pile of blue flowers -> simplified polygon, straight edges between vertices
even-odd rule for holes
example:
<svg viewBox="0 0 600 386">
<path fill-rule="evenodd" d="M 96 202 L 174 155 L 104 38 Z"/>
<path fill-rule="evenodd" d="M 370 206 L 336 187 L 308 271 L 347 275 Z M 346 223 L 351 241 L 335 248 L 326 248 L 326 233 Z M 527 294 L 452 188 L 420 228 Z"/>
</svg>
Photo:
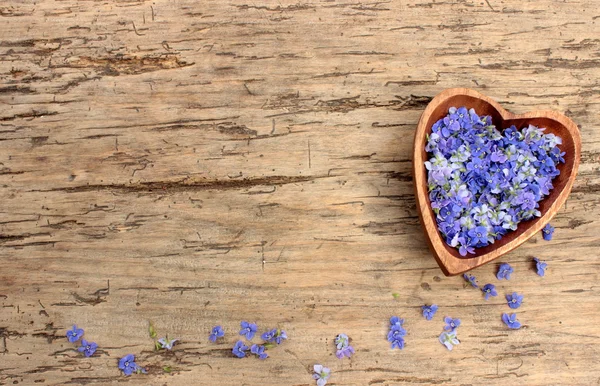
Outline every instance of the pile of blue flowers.
<svg viewBox="0 0 600 386">
<path fill-rule="evenodd" d="M 508 232 L 516 229 L 519 222 L 541 216 L 538 203 L 553 190 L 552 180 L 559 175 L 558 164 L 564 161 L 564 153 L 558 147 L 562 142 L 561 138 L 553 134 L 544 134 L 544 129 L 531 125 L 519 131 L 514 125 L 501 132 L 494 125 L 490 116 L 478 116 L 474 109 L 451 107 L 448 115 L 434 124 L 425 148 L 430 158 L 425 164 L 428 174 L 428 192 L 439 230 L 447 243 L 459 250 L 460 255 L 475 254 L 475 249 L 492 244 Z"/>
</svg>

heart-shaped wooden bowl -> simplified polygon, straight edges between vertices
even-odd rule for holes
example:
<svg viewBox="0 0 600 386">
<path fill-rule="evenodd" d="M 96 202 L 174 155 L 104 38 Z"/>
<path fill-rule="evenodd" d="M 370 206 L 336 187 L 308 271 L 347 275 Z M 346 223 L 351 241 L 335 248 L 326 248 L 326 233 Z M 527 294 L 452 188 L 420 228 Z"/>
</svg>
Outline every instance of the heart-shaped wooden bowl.
<svg viewBox="0 0 600 386">
<path fill-rule="evenodd" d="M 473 90 L 464 88 L 456 88 L 443 91 L 432 100 L 422 114 L 415 132 L 413 165 L 414 181 L 419 214 L 428 242 L 439 265 L 445 275 L 450 276 L 459 274 L 489 262 L 516 248 L 542 229 L 557 212 L 567 199 L 573 185 L 580 161 L 581 143 L 580 133 L 575 123 L 562 114 L 552 111 L 535 111 L 518 115 L 506 111 L 497 102 Z M 497 128 L 503 130 L 513 125 L 520 129 L 530 124 L 546 129 L 545 133 L 553 133 L 563 139 L 559 148 L 566 153 L 564 157 L 565 163 L 559 165 L 560 175 L 553 180 L 554 189 L 550 193 L 539 205 L 541 217 L 519 223 L 517 229 L 507 234 L 493 244 L 482 248 L 477 248 L 475 255 L 460 256 L 457 249 L 446 244 L 438 230 L 427 187 L 427 171 L 424 164 L 427 159 L 425 148 L 427 135 L 435 122 L 447 115 L 449 107 L 461 107 L 474 108 L 478 116 L 490 115 Z"/>
</svg>

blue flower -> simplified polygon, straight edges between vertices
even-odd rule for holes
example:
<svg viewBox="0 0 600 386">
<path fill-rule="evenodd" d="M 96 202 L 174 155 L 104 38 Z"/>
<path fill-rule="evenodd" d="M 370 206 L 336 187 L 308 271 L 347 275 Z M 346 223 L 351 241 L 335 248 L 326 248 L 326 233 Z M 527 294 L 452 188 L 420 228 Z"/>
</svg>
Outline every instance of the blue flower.
<svg viewBox="0 0 600 386">
<path fill-rule="evenodd" d="M 319 364 L 315 364 L 313 369 L 314 371 L 313 377 L 317 382 L 317 386 L 324 386 L 328 383 L 327 382 L 330 377 L 330 369 L 323 366 Z"/>
<path fill-rule="evenodd" d="M 253 344 L 250 349 L 250 352 L 256 355 L 262 360 L 266 359 L 268 356 L 267 352 L 266 354 L 265 351 L 265 347 L 262 345 Z"/>
<path fill-rule="evenodd" d="M 539 260 L 539 259 L 534 257 L 533 259 L 536 264 L 537 273 L 538 275 L 543 277 L 545 275 L 545 271 L 547 268 L 547 263 Z"/>
<path fill-rule="evenodd" d="M 232 353 L 239 358 L 242 358 L 246 356 L 246 355 L 245 351 L 248 350 L 248 347 L 244 345 L 245 344 L 241 341 L 237 341 L 234 346 L 232 350 Z"/>
<path fill-rule="evenodd" d="M 261 337 L 264 341 L 269 342 L 274 342 L 278 344 L 278 345 L 282 343 L 284 339 L 287 339 L 287 335 L 285 331 L 278 329 L 272 329 L 262 334 Z"/>
<path fill-rule="evenodd" d="M 555 228 L 553 226 L 548 223 L 545 226 L 542 230 L 543 239 L 547 241 L 553 240 L 552 239 Z"/>
<path fill-rule="evenodd" d="M 337 350 L 336 352 L 336 356 L 338 359 L 342 359 L 345 357 L 346 357 L 350 358 L 352 354 L 356 353 L 355 352 L 354 348 L 351 346 L 349 345 L 347 346 Z"/>
<path fill-rule="evenodd" d="M 514 313 L 510 315 L 506 313 L 502 313 L 502 321 L 511 329 L 518 329 L 521 327 L 521 323 L 516 319 L 517 317 L 518 316 Z"/>
<path fill-rule="evenodd" d="M 402 319 L 396 316 L 392 316 L 390 319 L 390 325 L 392 326 L 396 326 L 400 327 L 403 325 L 404 321 L 404 319 Z"/>
<path fill-rule="evenodd" d="M 170 340 L 169 342 L 168 338 L 161 338 L 157 340 L 157 341 L 161 348 L 169 350 L 172 350 L 174 343 L 178 341 L 178 339 Z"/>
<path fill-rule="evenodd" d="M 240 324 L 242 328 L 239 333 L 239 335 L 243 335 L 247 338 L 245 339 L 251 340 L 254 336 L 257 330 L 257 325 L 253 323 L 250 323 L 246 321 L 242 321 Z"/>
<path fill-rule="evenodd" d="M 448 332 L 442 332 L 439 338 L 440 343 L 442 343 L 448 350 L 452 350 L 454 345 L 458 345 L 460 342 L 457 337 L 455 331 L 452 331 Z"/>
<path fill-rule="evenodd" d="M 482 289 L 485 295 L 485 299 L 486 301 L 489 300 L 489 297 L 492 296 L 494 297 L 497 296 L 497 292 L 495 288 L 495 285 L 491 284 L 486 284 Z"/>
<path fill-rule="evenodd" d="M 97 349 L 98 345 L 94 342 L 89 342 L 82 338 L 81 345 L 77 350 L 80 352 L 83 352 L 86 357 L 90 357 L 94 354 Z"/>
<path fill-rule="evenodd" d="M 396 348 L 403 349 L 405 344 L 404 337 L 406 334 L 406 330 L 401 327 L 397 326 L 392 326 L 389 332 L 388 333 L 387 340 L 391 343 L 391 347 L 392 349 Z"/>
<path fill-rule="evenodd" d="M 218 338 L 223 337 L 225 333 L 225 332 L 221 326 L 214 326 L 209 336 L 209 340 L 212 342 L 216 342 Z"/>
<path fill-rule="evenodd" d="M 507 279 L 505 280 L 510 280 L 510 276 L 513 272 L 514 271 L 512 267 L 507 263 L 502 263 L 499 268 L 497 273 L 496 276 L 498 280 Z"/>
<path fill-rule="evenodd" d="M 69 342 L 73 343 L 77 341 L 82 337 L 84 333 L 84 329 L 80 329 L 75 325 L 73 325 L 72 329 L 67 331 L 66 334 L 67 339 L 68 337 Z"/>
<path fill-rule="evenodd" d="M 463 274 L 463 277 L 472 287 L 477 288 L 478 288 L 478 283 L 477 285 L 476 279 L 474 275 L 467 274 Z"/>
<path fill-rule="evenodd" d="M 520 295 L 516 292 L 511 293 L 513 294 L 506 295 L 506 297 L 508 305 L 511 309 L 515 309 L 519 308 L 522 303 L 524 296 Z"/>
<path fill-rule="evenodd" d="M 430 306 L 425 305 L 423 306 L 422 307 L 422 313 L 426 320 L 431 320 L 434 316 L 438 309 L 438 306 L 434 304 Z"/>
<path fill-rule="evenodd" d="M 447 331 L 453 331 L 458 327 L 459 327 L 461 323 L 460 319 L 454 319 L 450 317 L 445 317 L 443 321 L 447 324 L 444 326 L 444 330 Z"/>
<path fill-rule="evenodd" d="M 134 373 L 141 373 L 139 372 L 145 373 L 146 371 L 137 364 L 135 362 L 135 358 L 133 354 L 129 354 L 124 357 L 120 359 L 118 367 L 122 370 L 125 375 L 128 376 Z"/>
</svg>

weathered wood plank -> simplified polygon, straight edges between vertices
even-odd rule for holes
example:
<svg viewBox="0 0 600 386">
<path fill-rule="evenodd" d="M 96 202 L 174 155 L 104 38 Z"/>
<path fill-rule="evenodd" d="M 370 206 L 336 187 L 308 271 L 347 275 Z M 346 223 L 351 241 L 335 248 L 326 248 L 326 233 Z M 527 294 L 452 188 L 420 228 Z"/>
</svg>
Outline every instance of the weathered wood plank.
<svg viewBox="0 0 600 386">
<path fill-rule="evenodd" d="M 138 1 L 68 2 L 24 2 L 0 5 L 0 384 L 295 384 L 313 384 L 310 368 L 317 362 L 333 368 L 333 384 L 540 384 L 588 385 L 599 382 L 600 298 L 597 225 L 600 214 L 600 133 L 597 129 L 600 100 L 600 13 L 592 0 L 522 2 L 510 0 L 444 2 L 426 1 L 231 1 Z M 444 278 L 429 252 L 417 218 L 410 171 L 414 127 L 427 102 L 442 89 L 459 86 L 479 89 L 516 113 L 537 109 L 562 110 L 581 126 L 583 161 L 572 195 L 553 223 L 558 228 L 552 243 L 536 237 L 505 258 L 517 270 L 511 282 L 496 282 L 493 265 L 474 270 L 481 283 L 497 283 L 500 294 L 517 291 L 526 295 L 518 316 L 526 328 L 508 332 L 499 318 L 507 309 L 500 298 L 487 302 L 458 278 Z M 257 321 L 261 328 L 282 326 L 291 339 L 273 350 L 266 362 L 233 359 L 230 352 L 241 319 Z M 81 358 L 63 336 L 73 322 L 87 329 L 85 334 L 102 348 L 90 359 Z M 408 333 L 406 350 L 391 352 L 385 339 L 388 317 L 395 314 L 405 317 Z M 462 318 L 461 345 L 449 353 L 437 341 L 445 314 Z M 181 338 L 173 353 L 155 353 L 146 328 L 151 319 L 160 333 Z M 131 352 L 150 370 L 147 376 L 122 377 L 116 367 L 118 357 Z M 333 354 L 333 337 L 342 331 L 350 335 L 358 353 L 350 360 L 338 361 Z M 433 302 L 441 306 L 436 320 L 427 323 L 420 315 L 420 305 Z M 210 345 L 206 336 L 215 323 L 228 330 L 224 343 Z M 548 276 L 538 279 L 531 267 L 532 255 L 549 261 Z"/>
</svg>

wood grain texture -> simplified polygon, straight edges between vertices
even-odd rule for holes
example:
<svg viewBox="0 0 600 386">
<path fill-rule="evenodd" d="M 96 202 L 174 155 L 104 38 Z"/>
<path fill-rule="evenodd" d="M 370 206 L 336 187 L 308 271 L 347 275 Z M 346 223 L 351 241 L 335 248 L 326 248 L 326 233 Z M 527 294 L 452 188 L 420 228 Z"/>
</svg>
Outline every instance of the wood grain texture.
<svg viewBox="0 0 600 386">
<path fill-rule="evenodd" d="M 446 275 L 456 275 L 493 261 L 519 246 L 536 234 L 553 218 L 566 201 L 575 180 L 580 163 L 581 151 L 581 140 L 578 128 L 572 120 L 557 111 L 533 111 L 518 115 L 507 111 L 492 99 L 474 90 L 465 88 L 446 89 L 434 97 L 421 115 L 415 133 L 413 160 L 413 175 L 418 212 L 428 243 L 435 258 Z M 464 106 L 475 110 L 481 116 L 490 116 L 493 122 L 499 130 L 514 126 L 520 129 L 532 125 L 542 128 L 546 134 L 553 134 L 562 139 L 560 148 L 563 153 L 565 162 L 557 166 L 560 173 L 553 181 L 554 188 L 546 198 L 539 203 L 540 217 L 521 222 L 514 232 L 510 232 L 494 243 L 484 248 L 477 248 L 472 256 L 462 257 L 455 248 L 448 245 L 439 232 L 429 197 L 428 174 L 424 163 L 430 158 L 424 149 L 434 124 L 448 115 L 448 108 Z"/>
<path fill-rule="evenodd" d="M 374 1 L 89 1 L 2 1 L 0 11 L 0 384 L 312 385 L 310 366 L 318 362 L 332 368 L 331 385 L 461 384 L 591 385 L 600 382 L 600 280 L 598 259 L 600 203 L 600 83 L 600 13 L 594 0 Z M 472 271 L 482 283 L 496 283 L 501 297 L 485 302 L 480 292 L 466 288 L 460 278 L 445 278 L 430 253 L 418 219 L 411 178 L 412 140 L 419 116 L 433 96 L 450 87 L 469 87 L 483 92 L 514 113 L 550 109 L 563 112 L 581 126 L 582 162 L 570 197 L 555 217 L 555 240 L 545 243 L 539 234 L 501 259 L 516 268 L 512 281 L 496 282 L 494 263 Z M 242 319 L 256 321 L 261 328 L 282 326 L 290 340 L 271 351 L 268 361 L 232 358 L 230 350 Z M 102 348 L 90 359 L 81 358 L 64 337 L 65 330 L 75 322 Z M 514 290 L 526 296 L 518 314 L 525 328 L 508 332 L 499 316 L 509 310 L 501 296 Z M 407 343 L 404 351 L 391 351 L 385 339 L 389 315 L 406 317 Z M 437 342 L 446 315 L 461 318 L 460 345 L 450 353 Z M 146 326 L 151 319 L 159 333 L 182 339 L 172 353 L 153 353 Z M 150 374 L 124 378 L 115 367 L 119 356 L 134 352 Z M 348 333 L 357 352 L 351 360 L 336 360 L 332 341 L 339 332 Z M 218 323 L 228 331 L 223 344 L 208 344 L 208 331 Z M 420 305 L 433 302 L 441 307 L 433 322 L 420 317 Z M 548 261 L 547 278 L 533 274 L 532 255 Z M 161 370 L 166 364 L 174 369 L 169 375 Z"/>
</svg>

